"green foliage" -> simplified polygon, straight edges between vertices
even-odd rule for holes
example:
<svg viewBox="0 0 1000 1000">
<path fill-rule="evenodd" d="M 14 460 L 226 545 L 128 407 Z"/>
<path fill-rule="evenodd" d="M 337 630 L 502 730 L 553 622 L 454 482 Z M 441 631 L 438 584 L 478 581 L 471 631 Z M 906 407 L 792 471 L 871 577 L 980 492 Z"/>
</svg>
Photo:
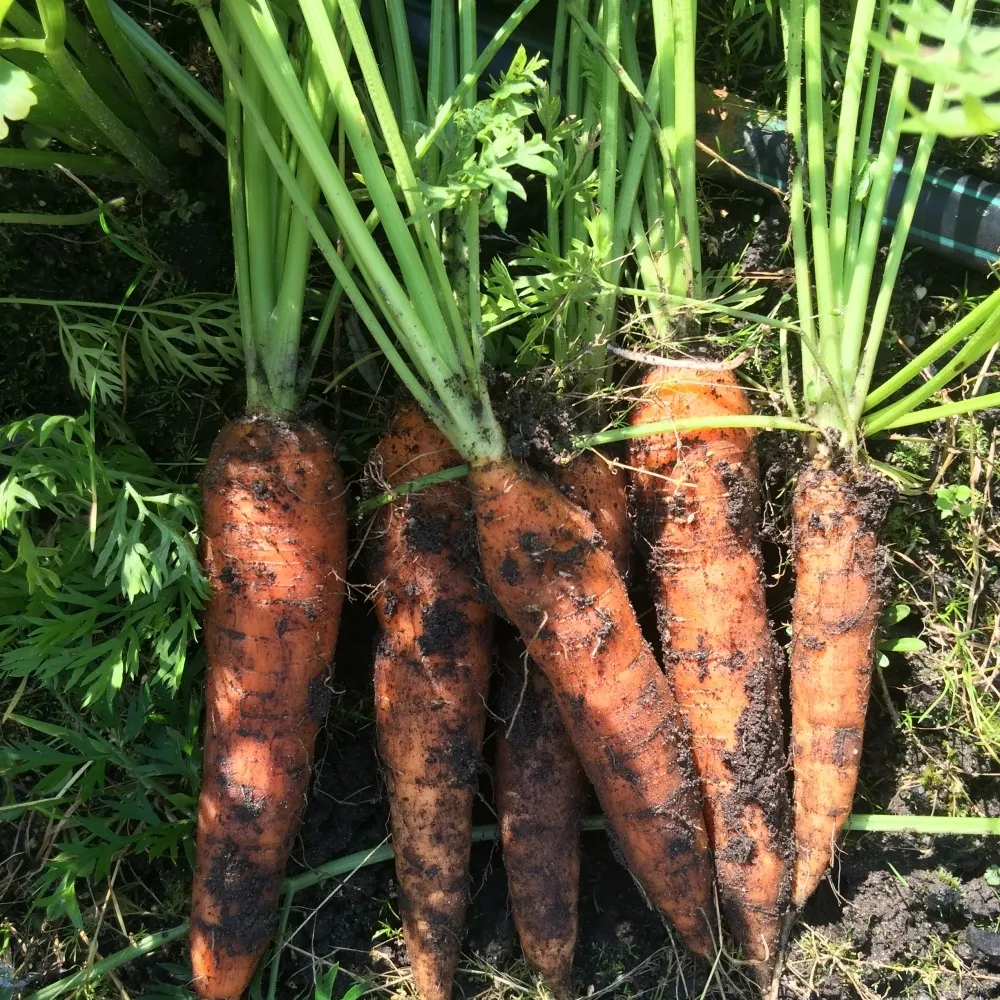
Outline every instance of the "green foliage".
<svg viewBox="0 0 1000 1000">
<path fill-rule="evenodd" d="M 316 978 L 314 1000 L 333 1000 L 333 988 L 339 972 L 339 965 L 335 963 Z M 365 983 L 355 983 L 345 992 L 341 1000 L 359 1000 L 368 991 Z"/>
<path fill-rule="evenodd" d="M 514 171 L 552 175 L 557 171 L 551 160 L 553 149 L 539 133 L 527 135 L 527 121 L 535 111 L 534 98 L 543 87 L 538 72 L 547 64 L 541 57 L 529 57 L 521 46 L 509 68 L 494 85 L 489 97 L 455 114 L 453 138 L 441 141 L 443 183 L 422 185 L 425 206 L 430 214 L 445 209 L 460 211 L 478 198 L 482 222 L 494 221 L 504 229 L 508 220 L 507 198 L 512 195 L 526 201 L 527 195 L 522 183 L 514 176 Z"/>
<path fill-rule="evenodd" d="M 67 824 L 34 886 L 34 906 L 50 920 L 66 916 L 77 930 L 85 926 L 77 894 L 81 880 L 94 884 L 113 878 L 116 860 L 140 854 L 150 858 L 166 855 L 176 862 L 182 850 L 189 854 L 198 776 L 192 751 L 199 704 L 175 705 L 169 715 L 151 703 L 147 691 L 137 688 L 124 715 L 114 722 L 107 717 L 98 726 L 60 699 L 69 724 L 61 725 L 15 714 L 10 719 L 38 737 L 16 740 L 0 748 L 0 770 L 9 786 L 15 781 L 28 792 L 2 808 L 10 814 L 33 811 L 55 821 L 66 815 L 67 804 L 73 803 L 73 822 Z"/>
<path fill-rule="evenodd" d="M 0 488 L 0 674 L 24 678 L 82 696 L 82 704 L 110 703 L 128 678 L 176 691 L 183 674 L 189 644 L 197 629 L 196 615 L 208 593 L 196 556 L 198 513 L 195 491 L 167 482 L 143 452 L 132 444 L 97 445 L 90 421 L 66 416 L 37 416 L 8 425 L 0 431 L 0 466 L 7 474 Z"/>
<path fill-rule="evenodd" d="M 902 31 L 895 31 L 887 38 L 873 37 L 872 43 L 882 50 L 887 62 L 904 67 L 915 78 L 933 85 L 942 84 L 948 88 L 944 107 L 930 112 L 909 106 L 911 117 L 903 124 L 906 130 L 916 132 L 934 132 L 949 137 L 992 134 L 1000 128 L 1000 102 L 994 98 L 1000 90 L 1000 27 L 984 25 L 958 25 L 952 19 L 950 9 L 935 0 L 916 0 L 911 4 L 893 5 L 893 14 L 904 24 L 918 27 L 923 37 L 909 40 Z"/>
<path fill-rule="evenodd" d="M 977 500 L 972 489 L 964 483 L 940 486 L 935 493 L 935 503 L 943 521 L 956 515 L 966 518 L 973 514 L 977 505 Z"/>
<path fill-rule="evenodd" d="M 176 379 L 191 378 L 215 384 L 229 378 L 229 369 L 241 356 L 238 307 L 231 298 L 188 295 L 134 307 L 121 307 L 110 317 L 106 305 L 52 302 L 58 326 L 61 347 L 68 364 L 71 384 L 87 399 L 93 393 L 102 405 L 119 405 L 124 400 L 129 382 L 142 370 L 155 380 L 168 376 Z"/>
<path fill-rule="evenodd" d="M 37 101 L 29 74 L 0 56 L 0 140 L 6 139 L 9 131 L 7 121 L 23 121 Z"/>
</svg>

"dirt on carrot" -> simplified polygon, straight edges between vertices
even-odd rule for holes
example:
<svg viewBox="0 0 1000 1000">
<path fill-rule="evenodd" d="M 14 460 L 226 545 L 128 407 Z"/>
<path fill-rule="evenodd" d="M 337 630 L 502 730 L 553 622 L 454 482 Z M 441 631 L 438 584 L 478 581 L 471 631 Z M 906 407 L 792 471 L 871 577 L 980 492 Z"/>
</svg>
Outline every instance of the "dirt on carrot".
<svg viewBox="0 0 1000 1000">
<path fill-rule="evenodd" d="M 281 881 L 304 804 L 314 741 L 329 703 L 324 691 L 337 639 L 346 575 L 346 517 L 343 481 L 331 447 L 317 427 L 250 416 L 227 425 L 217 438 L 204 473 L 204 567 L 214 589 L 203 619 L 208 662 L 202 790 L 199 801 L 195 879 L 192 894 L 190 945 L 195 988 L 201 998 L 238 998 L 247 987 L 272 932 Z"/>
<path fill-rule="evenodd" d="M 501 656 L 501 720 L 499 724 L 496 768 L 497 806 L 512 913 L 524 956 L 557 997 L 572 996 L 572 965 L 579 925 L 580 829 L 586 796 L 586 778 L 562 722 L 548 681 L 518 643 L 512 643 Z"/>
<path fill-rule="evenodd" d="M 793 884 L 793 903 L 799 908 L 808 900 L 831 864 L 835 842 L 852 805 L 857 778 L 873 667 L 875 633 L 881 608 L 881 579 L 886 561 L 877 538 L 893 492 L 884 478 L 873 472 L 846 466 L 834 467 L 821 455 L 800 473 L 793 501 L 793 541 L 796 578 L 792 612 L 792 642 L 790 652 L 791 756 L 794 775 L 794 821 L 796 857 Z"/>
<path fill-rule="evenodd" d="M 780 697 L 783 660 L 772 634 L 766 607 L 760 544 L 760 492 L 752 432 L 740 429 L 708 429 L 633 440 L 630 447 L 638 531 L 647 551 L 667 674 L 690 730 L 694 761 L 701 781 L 723 911 L 733 935 L 753 961 L 755 976 L 763 987 L 771 981 L 780 945 L 781 922 L 789 900 L 791 868 L 790 814 Z M 749 402 L 732 372 L 654 367 L 642 382 L 642 398 L 633 415 L 634 426 L 661 420 L 750 413 Z"/>
<path fill-rule="evenodd" d="M 468 897 L 473 803 L 482 762 L 486 692 L 492 659 L 492 612 L 478 597 L 461 537 L 471 530 L 468 489 L 461 481 L 433 486 L 386 506 L 379 517 L 379 554 L 370 571 L 380 631 L 375 660 L 375 703 L 379 750 L 388 789 L 404 935 L 418 993 L 425 1000 L 446 1000 L 450 995 L 464 930 Z M 399 405 L 372 461 L 381 479 L 393 486 L 461 463 L 436 427 L 412 404 Z"/>
<path fill-rule="evenodd" d="M 551 685 L 563 722 L 586 772 L 596 790 L 621 855 L 655 907 L 669 918 L 693 950 L 707 955 L 713 947 L 711 890 L 712 882 L 706 830 L 685 727 L 664 676 L 644 638 L 615 563 L 588 515 L 562 495 L 557 487 L 511 460 L 474 467 L 470 472 L 484 572 L 491 589 Z"/>
</svg>

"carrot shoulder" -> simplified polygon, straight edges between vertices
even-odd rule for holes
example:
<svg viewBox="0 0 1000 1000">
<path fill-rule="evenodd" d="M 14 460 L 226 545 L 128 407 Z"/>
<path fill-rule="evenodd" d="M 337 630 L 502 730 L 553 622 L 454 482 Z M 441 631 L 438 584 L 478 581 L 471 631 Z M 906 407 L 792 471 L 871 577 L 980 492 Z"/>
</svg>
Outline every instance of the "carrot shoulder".
<svg viewBox="0 0 1000 1000">
<path fill-rule="evenodd" d="M 190 944 L 195 989 L 202 998 L 238 998 L 246 988 L 271 935 L 281 881 L 302 812 L 316 734 L 325 719 L 329 698 L 325 680 L 335 649 L 343 600 L 346 565 L 346 520 L 343 482 L 332 448 L 318 428 L 252 416 L 226 425 L 213 446 L 203 477 L 204 515 L 204 567 L 214 590 L 204 615 L 207 672 L 203 782 L 199 801 L 195 876 L 192 897 Z"/>
<path fill-rule="evenodd" d="M 790 658 L 791 752 L 794 775 L 794 816 L 796 857 L 793 885 L 793 903 L 803 906 L 829 868 L 836 839 L 851 808 L 857 780 L 873 662 L 875 633 L 881 605 L 879 585 L 884 560 L 878 544 L 878 532 L 886 511 L 887 484 L 872 473 L 826 467 L 819 461 L 811 463 L 800 475 L 793 501 L 793 540 L 796 577 Z"/>
<path fill-rule="evenodd" d="M 789 900 L 791 865 L 790 813 L 780 701 L 781 659 L 771 631 L 766 608 L 759 540 L 760 503 L 757 464 L 750 430 L 710 429 L 633 440 L 631 450 L 638 530 L 650 547 L 649 565 L 668 677 L 691 732 L 692 749 L 703 792 L 723 911 L 733 933 L 754 963 L 755 976 L 763 986 L 770 982 L 779 947 L 781 922 Z M 633 424 L 689 417 L 729 416 L 750 413 L 749 403 L 732 372 L 655 368 L 643 380 L 643 397 L 633 416 Z"/>
<path fill-rule="evenodd" d="M 380 634 L 375 663 L 375 706 L 379 749 L 387 780 L 403 928 L 417 990 L 423 1000 L 448 1000 L 462 940 L 467 902 L 473 802 L 476 793 L 485 723 L 485 699 L 491 661 L 492 614 L 476 594 L 470 573 L 468 548 L 460 543 L 470 533 L 468 489 L 463 483 L 451 482 L 431 487 L 386 506 L 381 519 L 381 550 L 372 572 Z M 413 405 L 398 408 L 387 433 L 376 450 L 375 463 L 390 484 L 396 485 L 461 463 L 435 426 Z"/>
<path fill-rule="evenodd" d="M 642 635 L 624 585 L 590 517 L 561 494 L 555 486 L 509 459 L 472 467 L 470 473 L 484 573 L 494 595 L 519 630 L 528 651 L 549 680 L 561 716 L 586 773 L 594 785 L 620 852 L 653 905 L 667 916 L 692 948 L 705 955 L 712 950 L 711 869 L 698 789 L 684 726 L 666 680 Z"/>
</svg>

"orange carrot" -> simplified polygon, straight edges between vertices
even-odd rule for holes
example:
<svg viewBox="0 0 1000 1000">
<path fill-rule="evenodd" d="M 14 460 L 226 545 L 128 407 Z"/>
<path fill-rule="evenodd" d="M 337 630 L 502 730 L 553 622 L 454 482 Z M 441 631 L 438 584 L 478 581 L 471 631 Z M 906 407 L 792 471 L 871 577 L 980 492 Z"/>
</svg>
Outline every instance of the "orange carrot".
<svg viewBox="0 0 1000 1000">
<path fill-rule="evenodd" d="M 472 818 L 485 724 L 485 699 L 491 661 L 492 614 L 477 596 L 462 538 L 472 530 L 466 484 L 453 481 L 424 489 L 385 507 L 381 519 L 381 551 L 372 571 L 380 633 L 375 665 L 375 701 L 379 751 L 386 771 L 404 933 L 417 992 L 425 1000 L 446 1000 L 451 994 L 468 900 Z M 398 408 L 374 458 L 388 484 L 396 485 L 461 463 L 439 431 L 414 404 Z"/>
<path fill-rule="evenodd" d="M 569 464 L 557 468 L 556 481 L 567 491 L 573 502 L 588 513 L 614 559 L 619 574 L 626 579 L 628 574 L 628 558 L 632 540 L 626 493 L 626 476 L 595 451 L 587 451 L 575 457 Z"/>
<path fill-rule="evenodd" d="M 300 819 L 309 777 L 314 738 L 325 718 L 330 697 L 325 682 L 334 652 L 343 601 L 346 566 L 346 519 L 343 480 L 331 446 L 318 428 L 261 417 L 249 417 L 226 425 L 214 444 L 202 480 L 204 500 L 204 567 L 214 589 L 204 615 L 207 673 L 203 783 L 199 801 L 195 876 L 192 898 L 190 945 L 195 990 L 202 999 L 237 1000 L 249 983 L 272 931 L 282 877 Z"/>
<path fill-rule="evenodd" d="M 502 702 L 507 723 L 499 729 L 496 769 L 498 808 L 501 834 L 513 916 L 524 955 L 557 996 L 570 996 L 573 955 L 577 938 L 580 861 L 580 823 L 586 789 L 586 779 L 559 715 L 550 685 L 532 661 L 518 653 L 519 645 L 500 658 L 503 669 Z M 623 475 L 600 456 L 588 451 L 557 471 L 557 481 L 592 517 L 623 576 L 627 571 L 630 535 Z"/>
<path fill-rule="evenodd" d="M 763 986 L 770 982 L 779 948 L 781 924 L 789 899 L 791 868 L 790 817 L 780 703 L 781 656 L 773 638 L 766 610 L 759 540 L 760 503 L 757 464 L 750 430 L 714 429 L 636 439 L 631 444 L 638 527 L 650 547 L 649 564 L 668 676 L 690 730 L 695 765 L 701 781 L 722 906 L 732 932 L 754 964 L 755 976 Z M 653 368 L 643 381 L 643 396 L 633 415 L 633 425 L 672 419 L 749 414 L 749 403 L 731 371 Z"/>
<path fill-rule="evenodd" d="M 886 511 L 885 488 L 877 476 L 850 469 L 832 468 L 817 459 L 800 474 L 793 502 L 793 537 L 796 577 L 790 659 L 790 694 L 792 713 L 791 755 L 794 773 L 794 819 L 796 854 L 792 899 L 795 906 L 803 906 L 831 864 L 834 843 L 851 808 L 858 773 L 874 651 L 874 637 L 880 610 L 879 580 L 884 564 L 876 536 Z"/>
<path fill-rule="evenodd" d="M 561 494 L 557 487 L 508 458 L 472 466 L 470 473 L 484 572 L 491 589 L 551 685 L 561 717 L 586 772 L 595 787 L 618 849 L 653 905 L 670 919 L 693 950 L 708 955 L 713 945 L 710 865 L 706 831 L 684 726 L 666 680 L 642 635 L 623 582 L 590 517 Z"/>
<path fill-rule="evenodd" d="M 561 720 L 549 683 L 517 642 L 501 657 L 503 722 L 499 733 L 496 766 L 497 800 L 502 845 L 514 921 L 525 958 L 559 999 L 571 996 L 571 973 L 577 936 L 580 866 L 580 828 L 586 796 L 586 778 Z"/>
</svg>

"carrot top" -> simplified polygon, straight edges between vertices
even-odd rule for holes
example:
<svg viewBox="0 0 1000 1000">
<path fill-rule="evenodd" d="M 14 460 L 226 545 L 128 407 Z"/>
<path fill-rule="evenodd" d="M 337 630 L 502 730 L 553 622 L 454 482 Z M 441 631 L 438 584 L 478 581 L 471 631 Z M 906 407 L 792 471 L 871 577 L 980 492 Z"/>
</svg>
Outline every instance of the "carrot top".
<svg viewBox="0 0 1000 1000">
<path fill-rule="evenodd" d="M 495 53 L 538 0 L 524 0 L 477 59 L 475 4 L 433 4 L 429 81 L 425 93 L 419 89 L 401 2 L 387 4 L 385 25 L 376 34 L 380 58 L 356 0 L 343 0 L 333 8 L 318 0 L 301 2 L 302 24 L 296 27 L 272 0 L 222 0 L 222 26 L 208 7 L 199 8 L 200 16 L 255 136 L 254 142 L 280 181 L 280 203 L 294 206 L 295 216 L 328 261 L 341 288 L 407 388 L 468 462 L 501 458 L 507 446 L 490 404 L 483 372 L 484 351 L 480 307 L 479 227 L 490 220 L 505 225 L 507 196 L 526 196 L 513 170 L 552 174 L 551 147 L 528 127 L 543 62 L 520 51 L 489 97 L 477 103 L 474 87 Z M 353 191 L 345 164 L 331 151 L 327 133 L 334 114 L 365 188 Z M 313 192 L 332 216 L 333 228 L 320 223 Z M 377 225 L 392 254 L 394 267 L 372 234 Z M 278 115 L 287 130 L 278 142 L 271 131 Z M 364 219 L 357 203 L 367 198 L 374 210 Z M 347 252 L 338 255 L 330 227 Z"/>
</svg>

